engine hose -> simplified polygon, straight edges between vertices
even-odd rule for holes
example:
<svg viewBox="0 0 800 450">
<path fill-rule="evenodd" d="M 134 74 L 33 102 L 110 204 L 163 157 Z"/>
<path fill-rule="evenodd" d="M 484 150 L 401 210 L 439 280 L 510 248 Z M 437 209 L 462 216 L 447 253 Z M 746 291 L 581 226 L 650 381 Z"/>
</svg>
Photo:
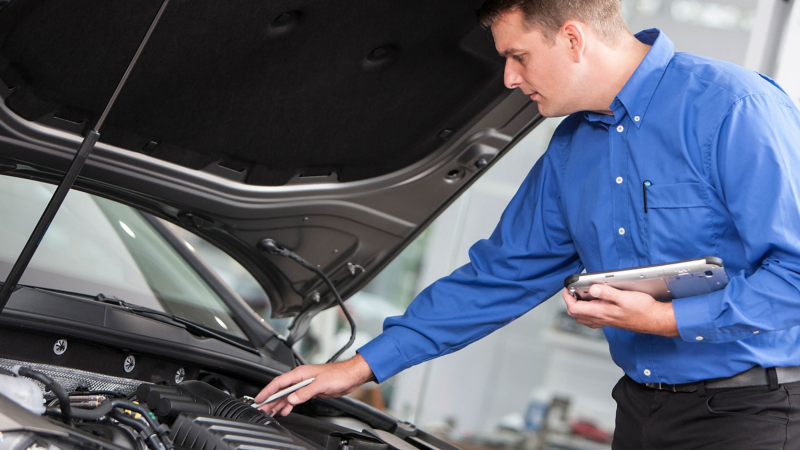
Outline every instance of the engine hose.
<svg viewBox="0 0 800 450">
<path fill-rule="evenodd" d="M 112 410 L 109 415 L 121 423 L 126 425 L 138 431 L 144 438 L 148 447 L 152 450 L 161 450 L 163 447 L 163 443 L 157 439 L 157 436 L 154 430 L 150 427 L 133 418 L 127 416 L 127 414 L 120 410 Z"/>
<path fill-rule="evenodd" d="M 102 403 L 97 408 L 89 409 L 75 408 L 71 409 L 72 417 L 75 419 L 91 421 L 96 421 L 107 415 L 111 411 L 113 407 L 110 402 L 107 401 Z M 63 417 L 62 412 L 60 408 L 48 407 L 45 413 L 46 415 L 61 416 Z"/>
<path fill-rule="evenodd" d="M 141 415 L 157 435 L 160 440 L 166 449 L 169 450 L 172 448 L 171 442 L 167 436 L 168 430 L 164 427 L 160 427 L 153 414 L 146 406 L 129 401 L 120 399 L 111 399 L 109 402 L 112 407 L 126 409 L 137 412 Z"/>
<path fill-rule="evenodd" d="M 128 401 L 119 399 L 111 399 L 104 402 L 96 408 L 92 409 L 73 408 L 71 411 L 73 418 L 83 420 L 92 421 L 96 421 L 107 415 L 141 432 L 150 439 L 151 437 L 157 439 L 158 444 L 155 448 L 149 445 L 154 450 L 159 450 L 162 446 L 167 450 L 172 450 L 172 444 L 167 435 L 167 430 L 159 425 L 147 408 L 142 405 Z M 129 410 L 139 413 L 147 423 L 147 425 L 127 416 L 122 410 Z M 45 415 L 63 416 L 63 410 L 54 407 L 50 407 L 46 409 Z"/>
<path fill-rule="evenodd" d="M 33 379 L 42 383 L 45 387 L 45 389 L 52 391 L 54 395 L 59 399 L 61 414 L 62 418 L 67 425 L 71 426 L 73 425 L 72 416 L 72 409 L 70 403 L 69 397 L 65 389 L 58 383 L 46 375 L 42 373 L 35 371 L 28 367 L 22 366 L 16 366 L 11 370 L 20 375 Z"/>
</svg>

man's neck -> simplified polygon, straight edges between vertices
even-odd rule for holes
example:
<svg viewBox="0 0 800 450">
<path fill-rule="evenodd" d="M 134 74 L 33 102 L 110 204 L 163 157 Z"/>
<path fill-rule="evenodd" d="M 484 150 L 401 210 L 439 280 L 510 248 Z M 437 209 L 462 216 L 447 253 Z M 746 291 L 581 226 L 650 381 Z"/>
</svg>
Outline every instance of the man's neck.
<svg viewBox="0 0 800 450">
<path fill-rule="evenodd" d="M 627 35 L 624 40 L 613 47 L 603 46 L 596 56 L 595 65 L 597 69 L 592 72 L 592 85 L 598 87 L 591 111 L 603 114 L 612 114 L 610 105 L 631 77 L 652 47 L 643 43 L 631 35 Z"/>
</svg>

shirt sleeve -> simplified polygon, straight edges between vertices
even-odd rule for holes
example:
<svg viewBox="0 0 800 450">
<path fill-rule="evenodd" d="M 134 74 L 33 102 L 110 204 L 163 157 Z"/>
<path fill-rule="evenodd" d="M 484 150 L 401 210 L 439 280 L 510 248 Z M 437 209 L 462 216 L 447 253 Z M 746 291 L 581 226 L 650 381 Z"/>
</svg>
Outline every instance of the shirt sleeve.
<svg viewBox="0 0 800 450">
<path fill-rule="evenodd" d="M 430 359 L 456 351 L 502 327 L 554 294 L 561 288 L 565 277 L 580 271 L 582 267 L 570 234 L 565 225 L 558 204 L 558 185 L 562 166 L 559 154 L 551 147 L 536 164 L 505 210 L 497 227 L 489 239 L 478 241 L 469 251 L 470 262 L 449 275 L 435 282 L 418 295 L 402 316 L 385 319 L 383 333 L 358 350 L 368 363 L 379 383 L 407 368 Z"/>
<path fill-rule="evenodd" d="M 728 342 L 752 337 L 756 333 L 787 329 L 800 324 L 800 113 L 787 97 L 753 95 L 738 100 L 725 117 L 711 143 L 710 167 L 723 202 L 726 206 L 741 240 L 749 268 L 736 273 L 727 272 L 731 281 L 724 290 L 673 302 L 677 325 L 682 339 L 690 341 L 701 339 L 712 342 Z"/>
</svg>

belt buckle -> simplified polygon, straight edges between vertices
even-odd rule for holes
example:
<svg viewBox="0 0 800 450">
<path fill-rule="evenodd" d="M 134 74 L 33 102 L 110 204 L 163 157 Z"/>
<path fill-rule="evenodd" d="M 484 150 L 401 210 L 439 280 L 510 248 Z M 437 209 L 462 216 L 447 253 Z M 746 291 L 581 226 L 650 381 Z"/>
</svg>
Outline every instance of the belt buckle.
<svg viewBox="0 0 800 450">
<path fill-rule="evenodd" d="M 660 383 L 646 383 L 646 386 L 659 390 L 672 391 L 673 393 L 677 393 L 677 389 L 676 385 L 673 385 L 665 384 L 658 382 Z"/>
</svg>

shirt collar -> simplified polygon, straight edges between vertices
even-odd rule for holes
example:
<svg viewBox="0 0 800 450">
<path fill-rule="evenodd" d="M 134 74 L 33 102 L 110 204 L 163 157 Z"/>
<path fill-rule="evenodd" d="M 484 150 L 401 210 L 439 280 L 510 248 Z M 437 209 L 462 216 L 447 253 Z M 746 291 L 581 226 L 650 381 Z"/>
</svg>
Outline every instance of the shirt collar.
<svg viewBox="0 0 800 450">
<path fill-rule="evenodd" d="M 645 117 L 645 113 L 666 69 L 674 54 L 674 44 L 664 33 L 654 28 L 639 32 L 635 36 L 640 42 L 652 46 L 645 57 L 609 106 L 613 114 L 614 123 L 618 122 L 626 113 L 633 118 L 634 125 L 639 128 Z M 611 116 L 588 112 L 585 117 L 590 120 L 608 122 Z M 639 116 L 639 120 L 634 119 Z"/>
</svg>

